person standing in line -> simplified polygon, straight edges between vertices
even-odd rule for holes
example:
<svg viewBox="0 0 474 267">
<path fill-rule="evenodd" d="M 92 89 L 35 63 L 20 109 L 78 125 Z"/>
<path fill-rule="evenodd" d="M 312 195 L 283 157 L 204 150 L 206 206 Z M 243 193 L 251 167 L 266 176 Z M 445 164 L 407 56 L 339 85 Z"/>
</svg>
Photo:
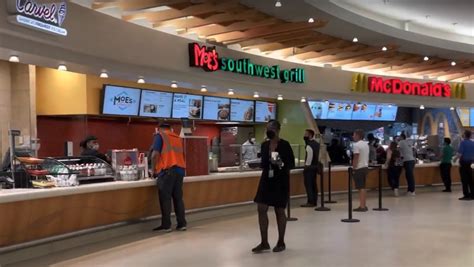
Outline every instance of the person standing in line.
<svg viewBox="0 0 474 267">
<path fill-rule="evenodd" d="M 377 157 L 376 148 L 376 143 L 377 139 L 375 137 L 373 133 L 369 133 L 367 136 L 368 143 L 369 147 L 369 163 L 375 164 L 376 162 Z"/>
<path fill-rule="evenodd" d="M 444 192 L 451 192 L 451 174 L 452 160 L 454 151 L 452 147 L 451 146 L 451 139 L 449 138 L 444 138 L 444 147 L 443 147 L 441 155 L 440 172 L 441 177 L 446 188 L 442 191 Z"/>
<path fill-rule="evenodd" d="M 177 222 L 176 231 L 185 231 L 187 226 L 185 215 L 185 208 L 183 198 L 183 183 L 186 165 L 185 166 L 184 152 L 182 140 L 178 135 L 173 132 L 169 124 L 161 124 L 160 129 L 154 138 L 152 157 L 153 176 L 157 178 L 157 184 L 159 195 L 159 199 L 161 211 L 161 225 L 153 229 L 153 231 L 164 232 L 171 232 L 171 202 L 173 201 Z"/>
<path fill-rule="evenodd" d="M 406 136 L 403 132 L 400 136 L 401 140 L 400 139 L 399 145 L 401 156 L 403 163 L 406 178 L 408 187 L 407 193 L 412 196 L 415 196 L 415 180 L 414 173 L 415 163 L 416 163 L 414 155 L 412 145 L 411 146 L 407 139 L 406 141 Z"/>
<path fill-rule="evenodd" d="M 306 146 L 306 150 L 305 165 L 303 173 L 304 177 L 304 183 L 307 195 L 307 203 L 300 206 L 302 207 L 313 207 L 317 206 L 318 187 L 317 186 L 317 174 L 319 170 L 319 162 L 320 144 L 314 140 L 315 132 L 311 129 L 305 130 L 304 139 Z"/>
<path fill-rule="evenodd" d="M 457 157 L 459 158 L 460 168 L 459 167 L 461 179 L 463 192 L 463 197 L 459 198 L 459 200 L 474 200 L 474 183 L 471 166 L 474 162 L 474 141 L 471 140 L 472 133 L 470 130 L 466 130 L 463 136 L 464 138 L 459 147 Z"/>
<path fill-rule="evenodd" d="M 295 166 L 295 160 L 292 148 L 286 140 L 280 139 L 279 135 L 281 126 L 279 122 L 275 120 L 270 120 L 267 124 L 266 134 L 268 139 L 261 146 L 261 164 L 262 172 L 256 196 L 254 200 L 258 205 L 258 216 L 261 238 L 261 243 L 251 250 L 255 253 L 259 253 L 270 249 L 268 238 L 268 227 L 269 223 L 267 213 L 270 205 L 274 207 L 278 228 L 278 244 L 273 248 L 273 252 L 280 252 L 285 250 L 286 246 L 284 240 L 286 228 L 287 218 L 285 210 L 288 204 L 289 194 L 290 172 Z"/>
<path fill-rule="evenodd" d="M 387 175 L 389 184 L 393 191 L 395 197 L 399 197 L 399 180 L 402 170 L 403 165 L 397 143 L 392 141 L 389 146 L 387 150 L 387 157 L 385 165 L 387 169 Z"/>
<path fill-rule="evenodd" d="M 359 196 L 360 204 L 358 208 L 354 209 L 354 211 L 359 212 L 367 212 L 368 210 L 366 203 L 366 195 L 367 197 L 366 188 L 366 179 L 368 174 L 369 156 L 369 146 L 367 142 L 363 141 L 364 133 L 362 129 L 357 129 L 353 135 L 354 144 L 353 145 L 353 159 L 352 163 L 353 169 L 353 179 L 356 187 L 359 191 Z"/>
</svg>

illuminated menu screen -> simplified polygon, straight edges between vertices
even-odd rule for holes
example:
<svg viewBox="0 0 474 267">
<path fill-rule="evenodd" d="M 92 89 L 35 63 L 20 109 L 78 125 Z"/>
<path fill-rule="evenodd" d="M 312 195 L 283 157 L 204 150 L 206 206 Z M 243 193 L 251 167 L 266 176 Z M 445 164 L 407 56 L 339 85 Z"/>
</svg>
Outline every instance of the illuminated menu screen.
<svg viewBox="0 0 474 267">
<path fill-rule="evenodd" d="M 348 120 L 365 120 L 372 121 L 370 120 L 383 121 L 394 121 L 396 118 L 398 108 L 394 105 L 381 105 L 356 102 L 358 103 L 342 101 L 309 101 L 308 104 L 314 119 Z"/>
<path fill-rule="evenodd" d="M 173 93 L 163 92 L 154 91 L 142 90 L 141 98 L 140 111 L 140 116 L 151 117 L 171 118 L 172 103 L 173 101 Z"/>
<path fill-rule="evenodd" d="M 474 108 L 471 108 L 470 111 L 470 127 L 474 127 Z"/>
<path fill-rule="evenodd" d="M 379 121 L 395 121 L 397 113 L 398 107 L 394 105 L 377 105 L 376 108 L 374 115 L 374 120 Z"/>
<path fill-rule="evenodd" d="M 253 122 L 254 120 L 254 101 L 248 100 L 231 99 L 231 112 L 230 119 L 231 121 L 246 122 Z"/>
<path fill-rule="evenodd" d="M 229 121 L 230 111 L 230 99 L 226 98 L 205 96 L 204 99 L 204 114 L 203 118 L 206 120 Z"/>
<path fill-rule="evenodd" d="M 353 106 L 352 116 L 352 120 L 373 120 L 375 115 L 376 105 L 372 104 L 360 103 L 354 103 Z"/>
<path fill-rule="evenodd" d="M 327 101 L 309 101 L 308 103 L 312 114 L 315 119 L 327 119 L 328 113 L 329 102 Z"/>
<path fill-rule="evenodd" d="M 258 122 L 269 122 L 267 121 L 272 120 L 276 119 L 276 105 L 275 103 L 260 101 L 256 101 L 255 106 L 255 121 Z"/>
<path fill-rule="evenodd" d="M 341 102 L 329 101 L 328 108 L 327 119 L 346 120 L 351 120 L 352 116 L 352 109 L 353 107 L 351 103 L 347 102 Z"/>
<path fill-rule="evenodd" d="M 174 94 L 173 101 L 173 105 L 172 114 L 173 118 L 182 118 L 197 119 L 201 119 L 202 115 L 202 105 L 203 97 L 198 95 L 178 94 Z"/>
<path fill-rule="evenodd" d="M 118 115 L 137 116 L 139 107 L 140 99 L 140 89 L 136 89 L 117 86 L 110 85 L 106 85 L 104 89 L 103 114 Z"/>
</svg>

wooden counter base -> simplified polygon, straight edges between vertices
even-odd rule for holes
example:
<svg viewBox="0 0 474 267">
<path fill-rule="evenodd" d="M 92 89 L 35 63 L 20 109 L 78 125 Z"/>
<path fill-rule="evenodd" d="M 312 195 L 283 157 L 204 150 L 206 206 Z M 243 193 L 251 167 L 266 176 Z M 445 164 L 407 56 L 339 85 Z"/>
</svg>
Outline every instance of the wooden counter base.
<svg viewBox="0 0 474 267">
<path fill-rule="evenodd" d="M 0 203 L 0 247 L 8 246 L 94 227 L 125 221 L 131 221 L 159 214 L 158 194 L 155 186 L 145 186 L 107 191 L 78 194 L 4 203 Z M 187 210 L 217 206 L 228 204 L 252 201 L 256 192 L 259 176 L 188 182 L 184 184 L 184 199 Z M 438 167 L 421 167 L 415 169 L 415 174 L 417 185 L 440 183 Z M 347 191 L 347 171 L 334 171 L 332 177 L 332 191 Z M 305 193 L 302 174 L 301 171 L 291 175 L 291 195 L 300 195 Z M 378 171 L 371 171 L 368 180 L 368 188 L 376 188 L 378 184 Z M 458 167 L 452 167 L 453 182 L 459 182 Z M 406 184 L 403 174 L 400 180 L 402 186 Z M 384 187 L 387 183 L 385 170 L 384 172 Z M 325 183 L 327 187 L 327 173 L 325 173 Z"/>
</svg>

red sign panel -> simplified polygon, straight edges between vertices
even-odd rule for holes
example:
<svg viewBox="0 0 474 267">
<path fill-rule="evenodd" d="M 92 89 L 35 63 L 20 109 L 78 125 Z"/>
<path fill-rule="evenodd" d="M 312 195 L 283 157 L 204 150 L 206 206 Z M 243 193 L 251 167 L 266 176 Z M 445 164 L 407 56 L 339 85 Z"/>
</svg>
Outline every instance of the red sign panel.
<svg viewBox="0 0 474 267">
<path fill-rule="evenodd" d="M 376 93 L 383 93 L 388 94 L 425 96 L 438 97 L 451 97 L 451 88 L 449 84 L 445 83 L 434 83 L 430 82 L 424 83 L 411 82 L 407 81 L 402 81 L 399 79 L 386 79 L 379 77 L 369 77 L 368 80 L 369 91 Z"/>
</svg>

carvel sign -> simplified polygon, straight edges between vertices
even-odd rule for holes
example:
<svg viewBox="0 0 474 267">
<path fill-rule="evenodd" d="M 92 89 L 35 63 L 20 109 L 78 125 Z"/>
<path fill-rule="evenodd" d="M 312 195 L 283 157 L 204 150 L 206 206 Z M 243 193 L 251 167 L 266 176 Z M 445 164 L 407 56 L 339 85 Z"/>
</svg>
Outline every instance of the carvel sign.
<svg viewBox="0 0 474 267">
<path fill-rule="evenodd" d="M 10 22 L 23 26 L 43 31 L 54 34 L 65 36 L 67 35 L 67 30 L 60 27 L 66 18 L 67 10 L 66 2 L 52 3 L 39 3 L 34 0 L 7 0 L 7 6 L 9 13 L 16 14 L 9 18 Z"/>
<path fill-rule="evenodd" d="M 260 77 L 270 79 L 279 79 L 283 83 L 293 82 L 296 83 L 305 83 L 305 73 L 303 68 L 285 69 L 281 70 L 279 65 L 269 66 L 260 65 L 252 63 L 249 59 L 235 59 L 222 57 L 220 58 L 214 46 L 212 47 L 201 46 L 196 43 L 190 43 L 189 48 L 190 66 L 201 68 L 207 71 L 211 72 L 219 70 L 238 73 L 241 74 Z"/>
<path fill-rule="evenodd" d="M 401 81 L 400 79 L 386 79 L 379 77 L 368 77 L 368 88 L 370 92 L 378 93 L 393 94 L 413 95 L 420 96 L 443 97 L 451 97 L 451 88 L 449 84 L 445 83 L 433 83 L 429 82 L 425 83 L 421 83 L 405 81 Z"/>
</svg>

